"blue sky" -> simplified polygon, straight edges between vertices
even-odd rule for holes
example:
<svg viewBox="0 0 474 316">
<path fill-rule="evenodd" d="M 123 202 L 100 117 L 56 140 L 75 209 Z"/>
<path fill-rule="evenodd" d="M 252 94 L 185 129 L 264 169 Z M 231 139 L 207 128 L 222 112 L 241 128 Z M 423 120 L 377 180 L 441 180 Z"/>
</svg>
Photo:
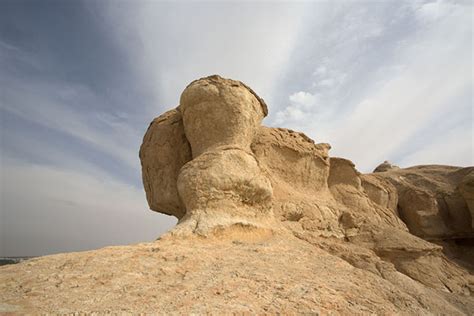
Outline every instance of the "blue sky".
<svg viewBox="0 0 474 316">
<path fill-rule="evenodd" d="M 369 172 L 379 163 L 387 159 L 403 167 L 432 163 L 466 166 L 473 165 L 473 90 L 472 48 L 473 8 L 470 1 L 360 1 L 260 2 L 56 1 L 2 0 L 0 4 L 0 56 L 1 188 L 0 255 L 33 255 L 95 248 L 111 244 L 121 244 L 154 239 L 174 224 L 174 219 L 148 210 L 141 182 L 138 149 L 145 131 L 153 117 L 177 105 L 181 91 L 191 80 L 215 73 L 245 82 L 267 101 L 270 113 L 263 123 L 303 131 L 317 142 L 329 142 L 332 146 L 331 155 L 351 158 L 361 172 Z"/>
</svg>

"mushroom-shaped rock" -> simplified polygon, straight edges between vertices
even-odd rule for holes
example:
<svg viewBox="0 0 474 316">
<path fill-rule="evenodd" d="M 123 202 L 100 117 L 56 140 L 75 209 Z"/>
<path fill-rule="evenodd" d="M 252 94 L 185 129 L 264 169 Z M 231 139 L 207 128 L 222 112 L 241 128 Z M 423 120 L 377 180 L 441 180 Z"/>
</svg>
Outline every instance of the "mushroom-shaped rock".
<svg viewBox="0 0 474 316">
<path fill-rule="evenodd" d="M 358 223 L 369 221 L 375 223 L 386 223 L 405 229 L 388 205 L 377 205 L 371 201 L 362 187 L 360 175 L 351 161 L 340 158 L 328 158 L 329 144 L 317 144 L 303 133 L 281 128 L 272 128 L 261 126 L 261 121 L 267 113 L 267 104 L 242 82 L 211 76 L 194 81 L 183 91 L 178 108 L 165 113 L 153 121 L 144 138 L 140 153 L 145 191 L 151 209 L 181 219 L 173 233 L 197 233 L 205 235 L 214 230 L 235 225 L 250 227 L 278 229 L 279 223 L 283 222 L 292 231 L 307 230 L 328 236 L 343 237 L 348 230 L 354 230 Z M 370 216 L 373 207 L 377 216 Z"/>
<path fill-rule="evenodd" d="M 182 93 L 179 107 L 155 119 L 145 136 L 140 155 L 142 162 L 143 179 L 148 201 L 151 209 L 178 217 L 181 223 L 172 231 L 176 234 L 196 233 L 205 235 L 217 229 L 238 225 L 242 227 L 264 228 L 275 227 L 271 201 L 272 197 L 272 184 L 262 171 L 256 158 L 251 149 L 251 144 L 260 127 L 261 121 L 267 113 L 266 103 L 248 87 L 241 82 L 222 78 L 218 76 L 210 76 L 192 82 Z"/>
<path fill-rule="evenodd" d="M 472 168 L 460 168 L 441 166 L 425 166 L 401 169 L 386 162 L 377 168 L 375 174 L 361 175 L 350 160 L 328 156 L 330 146 L 324 143 L 318 144 L 302 133 L 286 129 L 260 126 L 267 111 L 266 104 L 253 91 L 241 82 L 212 76 L 193 81 L 182 93 L 179 106 L 154 120 L 146 133 L 140 152 L 145 190 L 150 209 L 179 218 L 178 225 L 166 236 L 214 236 L 258 240 L 276 235 L 288 237 L 292 235 L 320 246 L 327 242 L 322 239 L 343 241 L 344 246 L 365 249 L 394 264 L 397 269 L 431 287 L 447 287 L 455 292 L 464 292 L 470 281 L 455 266 L 445 261 L 440 248 L 415 236 L 427 238 L 469 238 L 473 236 L 472 219 Z M 373 272 L 383 274 L 378 263 L 372 262 Z M 367 264 L 364 254 L 356 265 Z M 327 251 L 339 253 L 332 246 Z M 428 272 L 434 271 L 434 278 Z"/>
</svg>

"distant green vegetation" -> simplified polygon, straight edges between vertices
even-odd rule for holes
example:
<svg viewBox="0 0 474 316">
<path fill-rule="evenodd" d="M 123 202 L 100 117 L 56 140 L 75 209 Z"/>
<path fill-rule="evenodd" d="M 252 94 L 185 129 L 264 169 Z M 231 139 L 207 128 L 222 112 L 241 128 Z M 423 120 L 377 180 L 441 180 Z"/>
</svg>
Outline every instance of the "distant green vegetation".
<svg viewBox="0 0 474 316">
<path fill-rule="evenodd" d="M 15 264 L 28 259 L 33 258 L 31 257 L 2 257 L 4 258 L 0 258 L 0 266 L 11 264 Z"/>
</svg>

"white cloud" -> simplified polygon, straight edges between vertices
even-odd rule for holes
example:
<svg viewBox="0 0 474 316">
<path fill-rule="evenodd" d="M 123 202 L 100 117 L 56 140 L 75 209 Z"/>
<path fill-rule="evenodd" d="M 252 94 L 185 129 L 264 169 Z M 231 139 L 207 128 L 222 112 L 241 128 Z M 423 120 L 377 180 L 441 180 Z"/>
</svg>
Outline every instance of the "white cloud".
<svg viewBox="0 0 474 316">
<path fill-rule="evenodd" d="M 325 76 L 328 70 L 327 69 L 325 66 L 320 66 L 313 72 L 313 76 Z"/>
<path fill-rule="evenodd" d="M 312 94 L 304 91 L 300 91 L 290 95 L 288 99 L 289 99 L 290 103 L 285 109 L 277 112 L 275 121 L 277 124 L 285 122 L 297 122 L 305 119 L 305 116 L 313 111 L 313 113 L 318 102 L 318 95 Z"/>
<path fill-rule="evenodd" d="M 472 7 L 451 2 L 437 2 L 436 6 L 422 2 L 415 6 L 410 3 L 404 3 L 395 10 L 381 3 L 373 7 L 355 5 L 341 6 L 323 15 L 327 17 L 316 25 L 330 26 L 326 35 L 320 31 L 309 33 L 319 45 L 313 47 L 314 56 L 307 52 L 292 67 L 309 67 L 313 62 L 315 70 L 311 73 L 312 84 L 300 80 L 300 88 L 309 95 L 318 94 L 318 105 L 302 114 L 292 115 L 293 104 L 277 113 L 273 120 L 274 124 L 302 130 L 309 135 L 317 135 L 316 141 L 332 143 L 332 155 L 348 157 L 363 171 L 372 170 L 377 164 L 386 159 L 400 158 L 401 152 L 411 157 L 406 162 L 423 164 L 422 158 L 432 155 L 432 159 L 427 159 L 426 163 L 434 163 L 438 157 L 439 163 L 456 164 L 463 162 L 467 165 L 472 159 L 472 140 L 465 135 L 472 132 L 465 129 L 455 129 L 450 139 L 459 139 L 449 155 L 441 151 L 449 140 L 438 135 L 445 132 L 429 124 L 443 117 L 472 117 L 472 113 L 466 113 L 465 107 L 459 112 L 449 110 L 461 95 L 465 95 L 473 87 L 472 66 Z M 410 145 L 410 139 L 425 129 L 423 148 L 429 148 L 424 155 Z M 378 29 L 376 37 L 364 35 Z M 334 20 L 340 21 L 342 26 L 336 27 Z M 403 29 L 407 23 L 412 23 L 411 28 Z M 420 15 L 429 15 L 429 19 L 420 17 Z"/>
<path fill-rule="evenodd" d="M 188 83 L 200 77 L 216 74 L 243 81 L 250 86 L 271 105 L 273 90 L 287 64 L 295 42 L 298 38 L 298 33 L 308 14 L 308 4 L 258 3 L 245 2 L 241 3 L 196 3 L 176 4 L 143 1 L 133 3 L 133 9 L 113 6 L 106 8 L 110 12 L 112 25 L 126 23 L 138 33 L 140 46 L 127 46 L 131 56 L 142 70 L 144 81 L 150 82 L 155 91 L 156 100 L 163 109 L 175 106 L 179 101 L 179 95 Z"/>
<path fill-rule="evenodd" d="M 316 85 L 321 87 L 322 88 L 330 88 L 334 86 L 335 82 L 336 81 L 332 78 L 325 78 L 327 79 L 320 80 L 320 81 L 316 83 Z"/>
<path fill-rule="evenodd" d="M 407 45 L 399 50 L 398 58 L 406 67 L 376 91 L 366 91 L 368 100 L 359 103 L 341 123 L 352 138 L 360 140 L 356 143 L 369 151 L 362 151 L 355 146 L 351 146 L 351 140 L 341 133 L 334 134 L 334 141 L 346 154 L 362 164 L 364 169 L 375 165 L 385 157 L 396 155 L 402 145 L 418 131 L 442 112 L 446 112 L 459 95 L 473 86 L 472 69 L 465 65 L 472 65 L 472 49 L 468 43 L 473 31 L 465 26 L 471 18 L 468 12 L 448 12 L 437 24 L 422 30 L 407 41 Z M 425 140 L 433 145 L 430 147 L 440 149 L 444 141 L 437 137 L 438 132 L 433 125 L 433 138 Z M 453 154 L 464 158 L 453 159 L 452 164 L 459 160 L 468 161 L 465 150 L 460 150 L 457 146 L 458 151 Z M 466 148 L 473 147 L 468 137 L 461 137 Z M 449 115 L 460 115 L 454 112 Z M 422 164 L 421 159 L 417 164 Z M 443 162 L 449 163 L 448 159 Z"/>
<path fill-rule="evenodd" d="M 301 106 L 305 108 L 310 108 L 315 105 L 317 99 L 316 96 L 310 93 L 303 91 L 299 91 L 289 96 L 289 99 L 292 104 Z"/>
<path fill-rule="evenodd" d="M 431 23 L 435 22 L 440 19 L 444 18 L 454 13 L 455 14 L 458 9 L 468 10 L 471 9 L 460 1 L 457 3 L 454 1 L 439 0 L 435 1 L 417 1 L 412 4 L 417 18 L 419 19 L 421 23 Z"/>
<path fill-rule="evenodd" d="M 305 111 L 304 113 L 299 107 L 293 106 L 289 106 L 283 111 L 279 111 L 276 115 L 276 121 L 278 122 L 293 121 L 298 121 L 304 119 L 305 115 Z"/>
</svg>

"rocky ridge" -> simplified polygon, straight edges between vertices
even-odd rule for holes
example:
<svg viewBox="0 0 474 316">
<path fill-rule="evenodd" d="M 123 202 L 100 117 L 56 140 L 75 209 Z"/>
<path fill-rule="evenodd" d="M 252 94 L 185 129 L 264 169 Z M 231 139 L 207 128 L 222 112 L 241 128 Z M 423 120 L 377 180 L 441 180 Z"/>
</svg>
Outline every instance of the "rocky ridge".
<svg viewBox="0 0 474 316">
<path fill-rule="evenodd" d="M 178 217 L 178 225 L 155 242 L 37 258 L 15 265 L 0 268 L 0 311 L 85 312 L 205 313 L 209 312 L 292 313 L 355 313 L 472 314 L 474 310 L 473 246 L 474 234 L 474 167 L 420 166 L 402 169 L 385 161 L 370 174 L 360 174 L 350 160 L 329 156 L 329 144 L 315 142 L 302 133 L 286 129 L 261 126 L 261 122 L 268 112 L 265 102 L 242 82 L 211 76 L 191 82 L 182 93 L 179 106 L 154 119 L 145 135 L 140 151 L 144 189 L 151 210 Z"/>
</svg>

